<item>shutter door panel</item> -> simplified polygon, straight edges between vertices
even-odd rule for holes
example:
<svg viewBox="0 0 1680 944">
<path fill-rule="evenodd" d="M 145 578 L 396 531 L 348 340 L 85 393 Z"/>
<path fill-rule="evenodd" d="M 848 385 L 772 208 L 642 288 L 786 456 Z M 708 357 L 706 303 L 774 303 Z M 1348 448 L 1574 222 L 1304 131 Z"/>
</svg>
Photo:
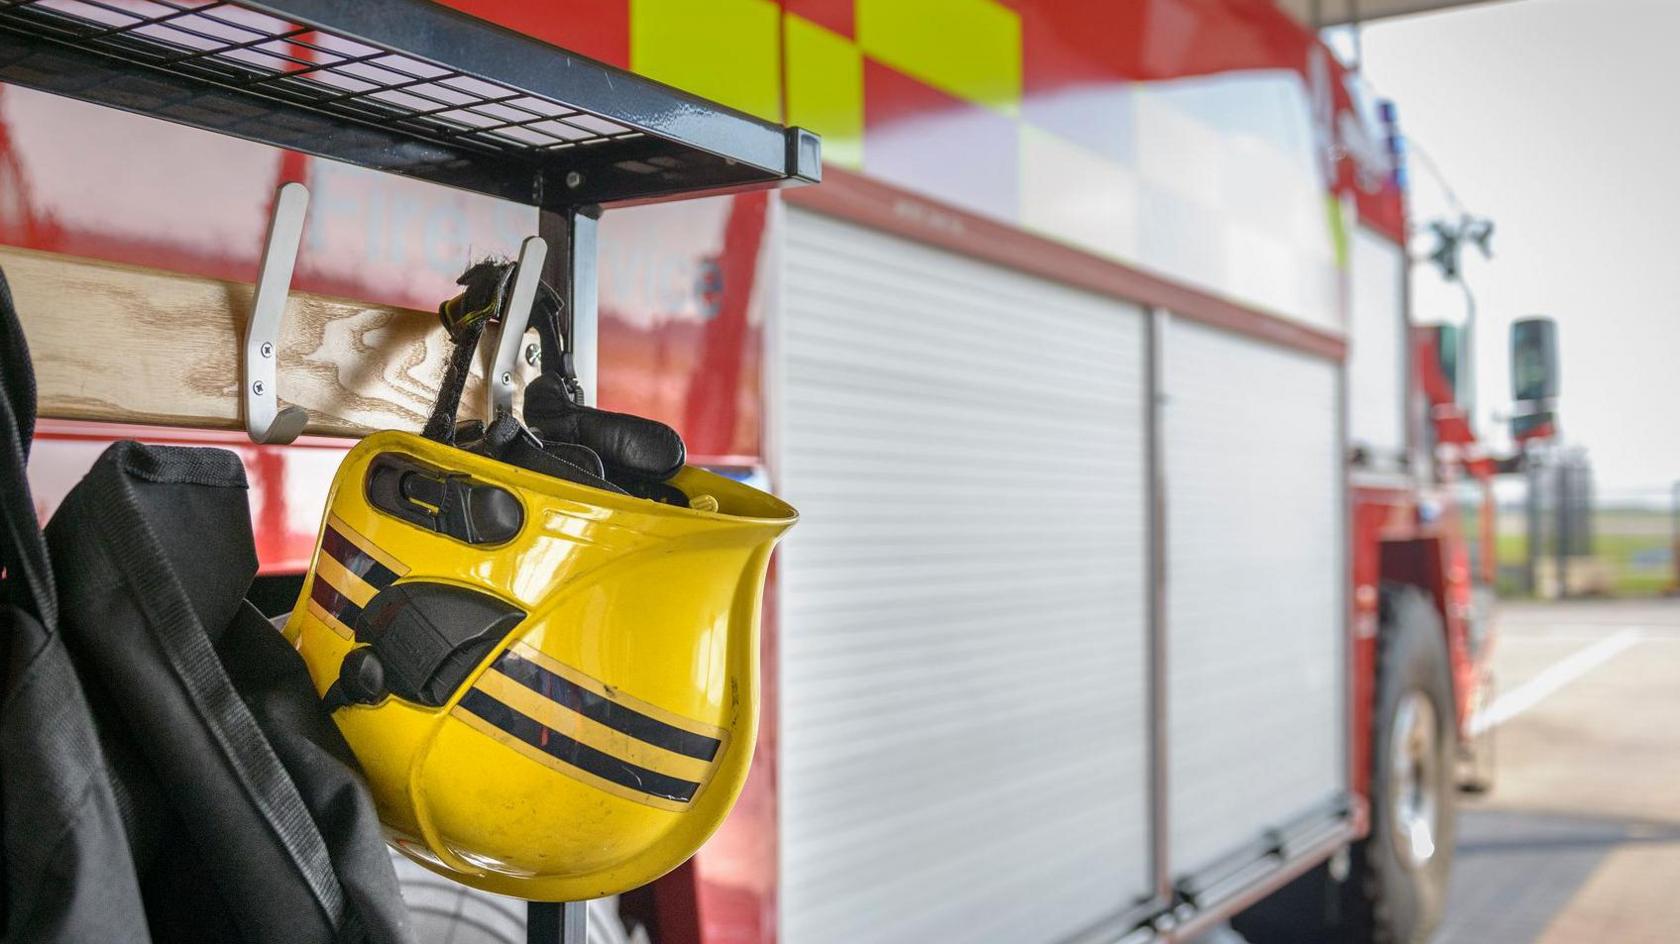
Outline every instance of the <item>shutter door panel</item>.
<svg viewBox="0 0 1680 944">
<path fill-rule="evenodd" d="M 1344 786 L 1343 500 L 1335 364 L 1175 319 L 1165 340 L 1163 433 L 1166 466 L 1169 810 L 1169 854 L 1174 875 L 1190 874 L 1332 799 Z"/>
<path fill-rule="evenodd" d="M 1059 941 L 1126 908 L 1148 891 L 1146 655 L 1147 569 L 1142 316 L 1136 308 L 800 210 L 789 210 L 784 266 L 777 422 L 780 490 L 803 514 L 781 551 L 781 939 L 789 944 L 954 941 Z"/>
<path fill-rule="evenodd" d="M 1393 467 L 1405 450 L 1405 380 L 1407 327 L 1405 321 L 1405 282 L 1407 274 L 1404 248 L 1363 227 L 1355 227 L 1352 241 L 1351 290 L 1351 316 L 1347 369 L 1349 393 L 1349 439 L 1373 452 L 1372 461 L 1382 467 Z"/>
</svg>

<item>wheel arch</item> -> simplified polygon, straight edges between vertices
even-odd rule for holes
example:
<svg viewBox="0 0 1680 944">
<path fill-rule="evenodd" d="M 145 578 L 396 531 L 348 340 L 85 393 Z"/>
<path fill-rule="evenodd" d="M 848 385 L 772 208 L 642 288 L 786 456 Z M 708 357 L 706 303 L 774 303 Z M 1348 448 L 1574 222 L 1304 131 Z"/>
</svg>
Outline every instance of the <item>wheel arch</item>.
<svg viewBox="0 0 1680 944">
<path fill-rule="evenodd" d="M 1379 647 L 1382 633 L 1389 631 L 1394 595 L 1407 587 L 1419 590 L 1430 600 L 1445 635 L 1449 664 L 1449 676 L 1455 712 L 1455 728 L 1461 741 L 1464 737 L 1470 714 L 1475 672 L 1469 645 L 1469 620 L 1472 607 L 1469 562 L 1463 548 L 1458 546 L 1458 560 L 1448 542 L 1437 536 L 1382 542 L 1380 550 L 1379 615 L 1377 630 Z"/>
</svg>

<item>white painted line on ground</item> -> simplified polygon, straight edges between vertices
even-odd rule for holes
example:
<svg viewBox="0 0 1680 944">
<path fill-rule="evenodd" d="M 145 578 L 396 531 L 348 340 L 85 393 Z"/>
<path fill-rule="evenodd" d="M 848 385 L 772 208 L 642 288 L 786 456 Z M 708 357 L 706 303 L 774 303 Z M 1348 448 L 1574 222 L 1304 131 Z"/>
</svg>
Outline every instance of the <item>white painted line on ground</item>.
<svg viewBox="0 0 1680 944">
<path fill-rule="evenodd" d="M 1637 627 L 1629 627 L 1574 652 L 1548 667 L 1525 683 L 1497 698 L 1494 702 L 1475 714 L 1470 721 L 1470 733 L 1474 736 L 1513 719 L 1556 692 L 1642 640 L 1642 630 Z"/>
</svg>

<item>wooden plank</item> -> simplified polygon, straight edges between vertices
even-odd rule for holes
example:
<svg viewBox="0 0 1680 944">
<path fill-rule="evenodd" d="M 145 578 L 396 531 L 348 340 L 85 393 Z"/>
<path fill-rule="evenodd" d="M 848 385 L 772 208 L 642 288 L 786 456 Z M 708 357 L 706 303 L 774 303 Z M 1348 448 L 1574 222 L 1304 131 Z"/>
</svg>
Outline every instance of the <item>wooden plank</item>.
<svg viewBox="0 0 1680 944">
<path fill-rule="evenodd" d="M 240 395 L 243 328 L 250 311 L 252 286 L 17 248 L 0 246 L 0 267 L 8 277 L 31 350 L 39 389 L 39 413 L 45 417 L 210 428 L 244 428 Z M 450 346 L 436 314 L 293 292 L 279 342 L 278 385 L 282 405 L 296 404 L 310 411 L 308 433 L 355 437 L 380 429 L 420 430 L 432 407 Z M 493 339 L 486 337 L 463 401 L 461 418 L 482 418 L 486 395 L 482 374 L 493 354 Z M 520 361 L 520 388 L 537 372 Z"/>
</svg>

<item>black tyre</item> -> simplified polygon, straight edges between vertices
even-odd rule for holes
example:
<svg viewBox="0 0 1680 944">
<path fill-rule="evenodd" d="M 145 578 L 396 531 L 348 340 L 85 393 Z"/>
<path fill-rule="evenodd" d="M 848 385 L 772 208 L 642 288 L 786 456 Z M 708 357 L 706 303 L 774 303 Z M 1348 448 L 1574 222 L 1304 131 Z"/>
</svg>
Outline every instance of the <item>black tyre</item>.
<svg viewBox="0 0 1680 944">
<path fill-rule="evenodd" d="M 1373 716 L 1370 834 L 1341 861 L 1347 871 L 1322 864 L 1233 919 L 1233 926 L 1253 944 L 1425 944 L 1439 923 L 1443 912 L 1454 837 L 1456 730 L 1447 648 L 1441 620 L 1428 595 L 1412 586 L 1385 586 L 1381 598 L 1381 625 Z"/>
<path fill-rule="evenodd" d="M 1448 652 L 1440 617 L 1428 594 L 1411 586 L 1385 586 L 1382 594 L 1377 681 L 1372 737 L 1371 826 L 1370 835 L 1353 850 L 1353 870 L 1344 887 L 1347 915 L 1357 938 L 1380 944 L 1425 944 L 1440 921 L 1444 908 L 1454 842 L 1456 727 Z"/>
</svg>

